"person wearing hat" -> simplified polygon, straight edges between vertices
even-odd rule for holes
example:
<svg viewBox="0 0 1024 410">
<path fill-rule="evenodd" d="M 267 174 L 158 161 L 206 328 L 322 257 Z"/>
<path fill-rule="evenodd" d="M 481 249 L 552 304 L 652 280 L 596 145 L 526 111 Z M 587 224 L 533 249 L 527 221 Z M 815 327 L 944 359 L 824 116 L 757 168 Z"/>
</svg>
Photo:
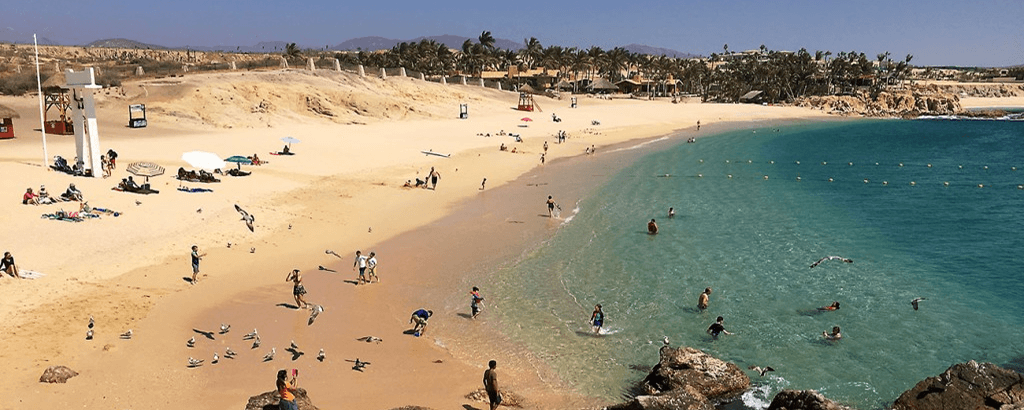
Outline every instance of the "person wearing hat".
<svg viewBox="0 0 1024 410">
<path fill-rule="evenodd" d="M 82 201 L 83 199 L 82 193 L 77 189 L 74 183 L 71 183 L 66 192 L 62 196 L 69 200 L 74 201 Z"/>
</svg>

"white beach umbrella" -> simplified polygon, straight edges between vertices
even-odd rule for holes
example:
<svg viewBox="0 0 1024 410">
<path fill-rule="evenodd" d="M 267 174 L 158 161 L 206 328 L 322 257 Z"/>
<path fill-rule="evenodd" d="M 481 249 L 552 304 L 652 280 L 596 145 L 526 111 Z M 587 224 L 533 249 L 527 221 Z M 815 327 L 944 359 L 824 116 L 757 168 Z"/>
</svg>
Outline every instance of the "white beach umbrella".
<svg viewBox="0 0 1024 410">
<path fill-rule="evenodd" d="M 201 151 L 191 151 L 183 153 L 181 159 L 188 163 L 193 167 L 201 169 L 211 170 L 226 168 L 226 163 L 219 156 L 213 153 Z"/>
<path fill-rule="evenodd" d="M 300 140 L 290 136 L 287 137 L 281 138 L 281 142 L 282 141 L 290 145 L 293 143 L 299 143 L 302 141 Z"/>
</svg>

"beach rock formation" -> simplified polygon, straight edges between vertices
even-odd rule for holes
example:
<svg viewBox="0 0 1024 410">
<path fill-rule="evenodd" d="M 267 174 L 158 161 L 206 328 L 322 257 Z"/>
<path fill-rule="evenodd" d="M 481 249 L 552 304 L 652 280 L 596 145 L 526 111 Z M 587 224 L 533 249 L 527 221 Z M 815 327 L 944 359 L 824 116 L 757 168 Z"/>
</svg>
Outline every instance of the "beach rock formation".
<svg viewBox="0 0 1024 410">
<path fill-rule="evenodd" d="M 402 407 L 390 409 L 391 410 L 434 410 L 434 409 L 426 407 L 418 406 L 404 406 Z"/>
<path fill-rule="evenodd" d="M 736 398 L 750 387 L 750 380 L 738 366 L 715 358 L 700 350 L 688 347 L 675 348 L 667 346 L 660 349 L 660 361 L 637 387 L 642 394 L 628 402 L 609 407 L 608 410 L 683 410 L 712 410 L 715 404 Z"/>
<path fill-rule="evenodd" d="M 821 109 L 833 114 L 844 115 L 857 115 L 871 117 L 902 117 L 909 118 L 924 115 L 953 115 L 963 113 L 959 98 L 956 94 L 944 92 L 929 88 L 916 88 L 912 90 L 892 91 L 883 91 L 872 97 L 867 94 L 836 96 L 814 96 L 796 100 L 796 105 L 806 107 Z"/>
<path fill-rule="evenodd" d="M 849 407 L 842 406 L 826 398 L 815 390 L 783 390 L 774 397 L 767 410 L 850 410 Z"/>
<path fill-rule="evenodd" d="M 1004 410 L 1024 408 L 1024 375 L 998 366 L 991 363 L 978 363 L 973 360 L 965 363 L 955 364 L 938 376 L 925 379 L 909 390 L 900 395 L 893 405 L 893 410 L 987 409 Z"/>
<path fill-rule="evenodd" d="M 47 383 L 66 383 L 67 380 L 80 374 L 65 366 L 49 366 L 40 377 L 39 381 Z"/>
<path fill-rule="evenodd" d="M 244 410 L 277 410 L 280 402 L 280 395 L 276 389 L 275 390 L 250 397 Z M 305 389 L 301 388 L 297 388 L 295 393 L 297 406 L 299 410 L 319 410 L 312 403 Z"/>
</svg>

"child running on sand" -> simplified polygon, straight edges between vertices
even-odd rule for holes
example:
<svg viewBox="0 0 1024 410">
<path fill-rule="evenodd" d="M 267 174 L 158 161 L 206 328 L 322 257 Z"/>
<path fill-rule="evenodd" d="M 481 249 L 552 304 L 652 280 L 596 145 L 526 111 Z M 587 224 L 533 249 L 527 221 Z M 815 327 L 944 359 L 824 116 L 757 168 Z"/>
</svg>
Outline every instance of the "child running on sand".
<svg viewBox="0 0 1024 410">
<path fill-rule="evenodd" d="M 368 277 L 368 283 L 372 283 L 375 278 L 378 283 L 380 282 L 379 278 L 376 273 L 377 261 L 375 256 L 375 252 L 370 252 L 370 256 L 367 261 Z"/>
</svg>

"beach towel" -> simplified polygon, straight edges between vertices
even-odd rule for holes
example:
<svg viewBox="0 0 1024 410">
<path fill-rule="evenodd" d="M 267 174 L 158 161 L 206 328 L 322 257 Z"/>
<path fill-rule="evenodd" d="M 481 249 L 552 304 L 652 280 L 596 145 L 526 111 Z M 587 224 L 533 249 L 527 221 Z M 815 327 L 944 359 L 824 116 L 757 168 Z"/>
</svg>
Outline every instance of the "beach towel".
<svg viewBox="0 0 1024 410">
<path fill-rule="evenodd" d="M 182 192 L 191 193 L 198 193 L 213 192 L 213 190 L 212 189 L 200 188 L 181 187 L 177 188 L 177 190 Z"/>
</svg>

